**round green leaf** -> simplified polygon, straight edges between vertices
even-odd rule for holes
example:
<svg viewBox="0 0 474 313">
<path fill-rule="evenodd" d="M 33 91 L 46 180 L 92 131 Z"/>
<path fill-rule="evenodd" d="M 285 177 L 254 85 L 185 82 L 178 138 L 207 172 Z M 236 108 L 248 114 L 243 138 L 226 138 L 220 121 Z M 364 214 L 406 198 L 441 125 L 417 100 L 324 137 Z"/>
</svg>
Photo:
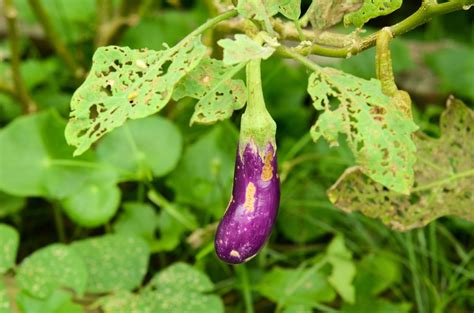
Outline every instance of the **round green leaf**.
<svg viewBox="0 0 474 313">
<path fill-rule="evenodd" d="M 74 242 L 71 247 L 83 258 L 89 272 L 89 278 L 87 288 L 87 292 L 96 293 L 108 292 L 116 290 L 132 290 L 140 285 L 147 270 L 149 258 L 149 251 L 148 246 L 145 241 L 137 237 L 121 235 L 108 235 Z"/>
<path fill-rule="evenodd" d="M 62 202 L 66 214 L 76 223 L 84 227 L 96 227 L 104 224 L 110 220 L 114 216 L 118 209 L 120 202 L 120 189 L 115 185 L 100 185 L 90 184 L 85 186 L 77 192 L 67 198 Z"/>
<path fill-rule="evenodd" d="M 4 273 L 15 265 L 15 261 L 17 253 L 19 242 L 19 235 L 17 231 L 12 227 L 8 225 L 4 224 L 0 224 L 0 274 Z"/>
<path fill-rule="evenodd" d="M 0 191 L 0 218 L 16 213 L 24 207 L 26 202 L 26 199 L 22 197 L 19 197 L 7 194 Z"/>
<path fill-rule="evenodd" d="M 84 292 L 88 280 L 87 270 L 83 261 L 74 250 L 69 247 L 62 244 L 54 244 L 38 250 L 24 260 L 19 269 L 17 276 L 17 281 L 19 286 L 33 296 L 40 298 L 47 298 L 59 287 L 67 287 L 74 290 L 80 295 Z"/>
<path fill-rule="evenodd" d="M 135 174 L 138 180 L 149 177 L 150 171 L 155 177 L 163 176 L 173 170 L 177 163 L 181 154 L 182 148 L 182 138 L 178 128 L 173 123 L 166 119 L 158 116 L 152 116 L 138 120 L 130 120 L 122 127 L 113 131 L 109 134 L 98 144 L 97 151 L 98 157 L 104 161 L 128 172 Z"/>
<path fill-rule="evenodd" d="M 94 162 L 92 153 L 81 158 L 72 158 L 73 149 L 67 145 L 64 137 L 65 121 L 57 114 L 52 111 L 48 111 L 32 115 L 24 116 L 16 119 L 0 131 L 0 189 L 10 194 L 18 196 L 41 196 L 59 199 L 63 198 L 75 192 L 89 182 L 103 183 L 116 181 L 115 171 L 100 164 Z"/>
</svg>

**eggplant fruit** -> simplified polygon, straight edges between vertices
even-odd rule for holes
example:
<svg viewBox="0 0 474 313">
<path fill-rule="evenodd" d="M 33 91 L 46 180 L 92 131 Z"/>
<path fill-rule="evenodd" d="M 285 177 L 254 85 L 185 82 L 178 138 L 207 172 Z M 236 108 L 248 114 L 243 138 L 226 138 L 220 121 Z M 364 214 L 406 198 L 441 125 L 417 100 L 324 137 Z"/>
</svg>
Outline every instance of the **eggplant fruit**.
<svg viewBox="0 0 474 313">
<path fill-rule="evenodd" d="M 248 101 L 246 111 L 242 116 L 239 143 L 235 166 L 232 196 L 224 215 L 218 227 L 215 239 L 215 249 L 219 258 L 227 263 L 238 264 L 249 260 L 258 253 L 270 236 L 278 211 L 280 196 L 280 186 L 277 171 L 276 145 L 275 141 L 276 125 L 265 107 L 261 90 L 260 71 L 260 60 L 251 61 L 247 68 Z"/>
</svg>

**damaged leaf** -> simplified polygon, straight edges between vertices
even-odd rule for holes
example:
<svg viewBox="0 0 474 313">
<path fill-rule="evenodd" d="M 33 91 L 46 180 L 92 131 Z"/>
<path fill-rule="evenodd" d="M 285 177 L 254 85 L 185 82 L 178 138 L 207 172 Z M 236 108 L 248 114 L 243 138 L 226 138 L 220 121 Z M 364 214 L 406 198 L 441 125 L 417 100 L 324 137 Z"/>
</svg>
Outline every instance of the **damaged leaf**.
<svg viewBox="0 0 474 313">
<path fill-rule="evenodd" d="M 257 59 L 266 59 L 270 57 L 276 49 L 266 46 L 262 46 L 247 36 L 242 34 L 236 34 L 234 40 L 228 39 L 223 39 L 218 41 L 218 45 L 223 48 L 223 61 L 225 65 L 231 65 L 246 62 Z"/>
<path fill-rule="evenodd" d="M 417 128 L 413 120 L 393 102 L 398 100 L 387 96 L 383 94 L 378 80 L 365 80 L 331 68 L 326 68 L 312 74 L 309 79 L 308 91 L 312 98 L 314 107 L 318 110 L 323 111 L 310 131 L 315 142 L 322 136 L 333 146 L 338 146 L 338 136 L 344 135 L 363 172 L 374 180 L 394 191 L 407 194 L 413 183 L 413 166 L 416 160 L 415 154 L 416 148 L 412 140 L 412 134 Z"/>
<path fill-rule="evenodd" d="M 370 217 L 380 219 L 391 228 L 402 231 L 424 226 L 430 222 L 444 215 L 456 215 L 467 220 L 474 220 L 474 194 L 471 189 L 474 184 L 474 150 L 468 147 L 474 140 L 474 112 L 465 106 L 461 101 L 451 98 L 447 102 L 447 110 L 442 114 L 440 124 L 442 135 L 439 139 L 431 138 L 421 133 L 415 137 L 418 161 L 415 165 L 415 185 L 410 195 L 401 195 L 388 190 L 381 185 L 368 179 L 358 167 L 348 169 L 328 192 L 330 200 L 338 207 L 348 212 L 359 211 Z"/>
<path fill-rule="evenodd" d="M 229 118 L 235 110 L 241 109 L 245 104 L 247 96 L 245 85 L 243 80 L 231 78 L 244 67 L 239 65 L 233 67 L 224 65 L 222 61 L 207 57 L 177 85 L 173 95 L 175 101 L 187 96 L 195 98 L 199 100 L 195 107 L 195 111 L 191 119 L 190 123 L 209 124 Z"/>
<path fill-rule="evenodd" d="M 200 37 L 195 37 L 166 50 L 156 51 L 143 49 L 139 50 L 115 46 L 101 47 L 94 54 L 92 67 L 88 77 L 81 87 L 77 89 L 71 101 L 71 113 L 69 122 L 66 129 L 66 138 L 69 144 L 76 147 L 74 154 L 79 155 L 88 149 L 92 144 L 106 133 L 120 126 L 128 119 L 136 119 L 145 117 L 160 111 L 168 102 L 178 81 L 197 66 L 206 53 L 206 48 L 200 41 Z"/>
<path fill-rule="evenodd" d="M 344 24 L 347 26 L 351 24 L 355 25 L 357 27 L 361 27 L 371 19 L 380 16 L 387 15 L 391 13 L 400 8 L 402 4 L 402 0 L 365 0 L 362 6 L 359 10 L 350 13 L 344 16 Z"/>
<path fill-rule="evenodd" d="M 314 0 L 310 8 L 308 14 L 312 27 L 318 30 L 323 30 L 328 28 L 341 22 L 345 14 L 358 10 L 362 5 L 363 0 L 333 0 L 329 1 L 325 0 Z"/>
</svg>

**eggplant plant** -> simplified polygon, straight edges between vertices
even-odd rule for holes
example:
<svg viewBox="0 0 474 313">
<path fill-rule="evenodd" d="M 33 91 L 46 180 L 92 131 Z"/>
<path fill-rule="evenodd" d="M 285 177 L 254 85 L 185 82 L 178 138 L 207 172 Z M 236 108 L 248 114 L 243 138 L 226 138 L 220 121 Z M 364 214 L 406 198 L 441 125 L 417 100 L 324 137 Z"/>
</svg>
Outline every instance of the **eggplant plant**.
<svg viewBox="0 0 474 313">
<path fill-rule="evenodd" d="M 472 311 L 472 223 L 474 219 L 474 153 L 471 145 L 474 140 L 472 36 L 456 29 L 472 29 L 472 0 L 424 1 L 348 0 L 169 0 L 0 0 L 0 86 L 0 313 L 81 312 L 99 309 L 108 313 L 136 312 L 201 313 L 245 312 L 404 312 L 450 312 Z M 419 28 L 408 41 L 403 34 Z M 446 21 L 441 16 L 458 11 Z"/>
</svg>

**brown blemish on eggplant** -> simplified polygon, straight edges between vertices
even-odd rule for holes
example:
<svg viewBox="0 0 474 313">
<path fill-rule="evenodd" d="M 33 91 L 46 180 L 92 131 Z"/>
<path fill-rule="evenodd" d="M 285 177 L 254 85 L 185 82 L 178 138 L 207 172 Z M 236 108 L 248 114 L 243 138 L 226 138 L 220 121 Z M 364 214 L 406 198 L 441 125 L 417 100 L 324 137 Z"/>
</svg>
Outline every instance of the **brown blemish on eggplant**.
<svg viewBox="0 0 474 313">
<path fill-rule="evenodd" d="M 271 162 L 273 161 L 273 154 L 270 152 L 265 156 L 264 165 L 262 169 L 261 178 L 264 181 L 268 181 L 272 179 L 273 175 L 273 170 Z"/>
<path fill-rule="evenodd" d="M 255 208 L 254 206 L 255 202 L 255 196 L 256 190 L 255 185 L 251 182 L 249 182 L 246 188 L 245 199 L 244 207 L 246 211 L 244 212 L 248 213 L 253 212 Z"/>
</svg>

